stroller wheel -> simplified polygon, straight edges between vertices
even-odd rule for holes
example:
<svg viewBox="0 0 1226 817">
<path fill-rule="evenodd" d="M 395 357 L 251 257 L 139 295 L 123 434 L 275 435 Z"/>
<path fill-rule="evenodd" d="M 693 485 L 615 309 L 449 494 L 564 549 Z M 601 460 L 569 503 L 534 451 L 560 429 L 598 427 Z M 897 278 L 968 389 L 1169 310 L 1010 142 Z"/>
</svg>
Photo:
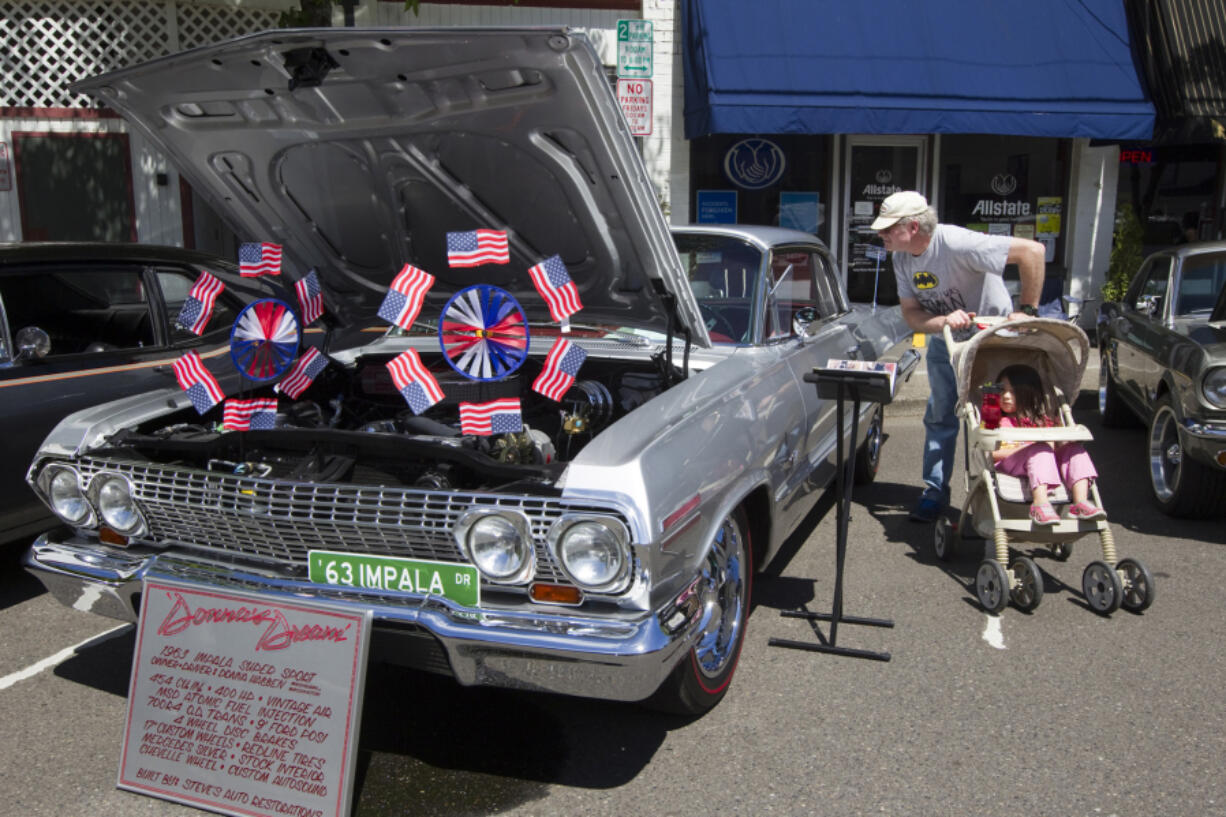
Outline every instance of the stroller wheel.
<svg viewBox="0 0 1226 817">
<path fill-rule="evenodd" d="M 1087 602 L 1095 612 L 1107 616 L 1119 608 L 1123 600 L 1123 584 L 1115 570 L 1103 561 L 1093 561 L 1085 568 L 1082 578 L 1083 593 Z"/>
<path fill-rule="evenodd" d="M 934 527 L 934 553 L 940 561 L 950 561 L 956 557 L 956 535 L 951 524 L 947 518 L 941 516 Z"/>
<path fill-rule="evenodd" d="M 1139 561 L 1131 558 L 1125 558 L 1117 563 L 1115 570 L 1122 574 L 1123 594 L 1121 605 L 1130 612 L 1142 612 L 1152 604 L 1155 592 L 1154 579 L 1147 567 Z"/>
<path fill-rule="evenodd" d="M 1010 572 L 1015 580 L 1010 590 L 1010 597 L 1015 606 L 1024 611 L 1028 612 L 1038 607 L 1043 597 L 1043 582 L 1041 573 L 1033 560 L 1027 557 L 1018 557 L 1010 567 Z"/>
<path fill-rule="evenodd" d="M 1073 542 L 1057 542 L 1050 545 L 1052 557 L 1059 561 L 1067 561 L 1070 557 L 1073 551 Z"/>
<path fill-rule="evenodd" d="M 982 607 L 989 613 L 999 613 L 1007 606 L 1009 599 L 1009 578 L 1003 566 L 991 559 L 986 559 L 980 563 L 976 575 L 976 594 Z"/>
</svg>

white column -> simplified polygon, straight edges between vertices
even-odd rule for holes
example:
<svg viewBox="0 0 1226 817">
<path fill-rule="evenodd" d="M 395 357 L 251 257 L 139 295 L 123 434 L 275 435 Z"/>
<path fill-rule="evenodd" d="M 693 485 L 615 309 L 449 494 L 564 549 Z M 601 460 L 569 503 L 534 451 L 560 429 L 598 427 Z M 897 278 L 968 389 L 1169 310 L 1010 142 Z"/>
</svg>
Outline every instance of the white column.
<svg viewBox="0 0 1226 817">
<path fill-rule="evenodd" d="M 689 156 L 688 143 L 684 140 L 683 103 L 683 77 L 681 61 L 681 42 L 678 30 L 680 19 L 677 0 L 643 0 L 642 19 L 652 21 L 654 37 L 653 48 L 653 116 L 652 135 L 644 138 L 643 147 L 644 161 L 671 223 L 687 223 L 690 219 L 688 200 Z"/>
<path fill-rule="evenodd" d="M 1101 287 L 1104 283 L 1112 249 L 1119 161 L 1119 145 L 1091 147 L 1088 139 L 1073 139 L 1070 186 L 1070 200 L 1065 212 L 1070 223 L 1066 227 L 1067 294 L 1084 299 L 1094 299 L 1080 321 L 1081 327 L 1091 330 L 1101 302 Z"/>
</svg>

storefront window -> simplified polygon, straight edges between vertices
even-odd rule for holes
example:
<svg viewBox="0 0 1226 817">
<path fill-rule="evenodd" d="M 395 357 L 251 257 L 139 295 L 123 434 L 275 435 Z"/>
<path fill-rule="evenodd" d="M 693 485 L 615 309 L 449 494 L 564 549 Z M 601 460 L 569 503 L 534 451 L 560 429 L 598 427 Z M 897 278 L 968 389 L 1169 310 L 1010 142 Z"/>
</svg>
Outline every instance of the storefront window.
<svg viewBox="0 0 1226 817">
<path fill-rule="evenodd" d="M 1059 265 L 1063 258 L 1067 230 L 1068 140 L 979 134 L 975 135 L 946 135 L 942 141 L 942 177 L 938 213 L 941 221 L 992 234 L 1022 237 L 1041 241 L 1047 248 L 1047 262 Z M 1054 280 L 1062 274 L 1061 268 L 1048 267 L 1048 277 Z M 1016 280 L 1016 268 L 1006 269 L 1006 280 Z"/>
<path fill-rule="evenodd" d="M 813 233 L 829 244 L 829 226 L 825 202 L 830 136 L 772 135 L 764 136 L 719 134 L 691 140 L 691 214 L 694 222 L 758 224 L 789 227 Z"/>
<path fill-rule="evenodd" d="M 1187 145 L 1153 146 L 1145 145 L 1121 145 L 1116 210 L 1129 206 L 1133 207 L 1143 227 L 1143 254 L 1148 254 L 1164 247 L 1194 240 L 1216 240 L 1221 234 L 1220 216 L 1215 205 L 1219 186 L 1218 169 L 1223 149 L 1213 145 Z"/>
</svg>

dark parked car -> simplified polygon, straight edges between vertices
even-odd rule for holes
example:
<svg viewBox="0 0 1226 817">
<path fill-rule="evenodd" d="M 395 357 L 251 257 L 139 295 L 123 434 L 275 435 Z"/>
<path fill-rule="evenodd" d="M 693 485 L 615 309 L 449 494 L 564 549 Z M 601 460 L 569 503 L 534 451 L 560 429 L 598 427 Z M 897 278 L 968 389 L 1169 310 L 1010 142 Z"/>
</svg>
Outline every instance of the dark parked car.
<svg viewBox="0 0 1226 817">
<path fill-rule="evenodd" d="M 1184 244 L 1150 255 L 1143 263 L 1121 303 L 1105 303 L 1099 315 L 1098 338 L 1101 355 L 1099 407 L 1103 425 L 1118 426 L 1138 418 L 1147 425 L 1147 461 L 1154 497 L 1164 512 L 1173 516 L 1211 517 L 1226 512 L 1226 241 Z"/>
<path fill-rule="evenodd" d="M 246 301 L 258 293 L 269 293 L 268 284 L 253 284 L 239 276 L 234 263 L 206 254 L 173 247 L 95 243 L 31 243 L 0 245 L 0 413 L 6 430 L 0 443 L 0 541 L 9 541 L 45 529 L 56 521 L 25 483 L 26 468 L 43 438 L 64 416 L 83 408 L 174 383 L 170 367 L 176 357 L 193 348 L 206 358 L 225 354 L 232 322 Z M 218 298 L 208 328 L 199 337 L 176 325 L 182 304 L 201 271 L 208 270 L 227 286 Z"/>
</svg>

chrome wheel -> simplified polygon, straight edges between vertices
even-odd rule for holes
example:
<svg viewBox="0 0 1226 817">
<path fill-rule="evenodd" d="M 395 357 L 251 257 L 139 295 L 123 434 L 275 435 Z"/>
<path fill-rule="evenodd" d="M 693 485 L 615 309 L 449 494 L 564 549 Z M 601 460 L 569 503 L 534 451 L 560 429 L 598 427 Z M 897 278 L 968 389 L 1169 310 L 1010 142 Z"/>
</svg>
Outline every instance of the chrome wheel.
<svg viewBox="0 0 1226 817">
<path fill-rule="evenodd" d="M 1226 500 L 1226 474 L 1191 457 L 1183 450 L 1180 435 L 1180 424 L 1170 394 L 1158 397 L 1148 432 L 1147 447 L 1152 490 L 1155 500 L 1165 514 L 1177 517 L 1209 517 L 1219 514 Z"/>
<path fill-rule="evenodd" d="M 1175 413 L 1167 401 L 1158 403 L 1151 425 L 1149 435 L 1149 458 L 1151 482 L 1154 493 L 1159 502 L 1165 504 L 1170 503 L 1179 489 L 1183 457 Z"/>
<path fill-rule="evenodd" d="M 883 442 L 883 411 L 878 407 L 870 420 L 864 443 L 857 452 L 854 474 L 854 482 L 861 485 L 871 483 L 877 475 Z"/>
<path fill-rule="evenodd" d="M 727 669 L 739 651 L 748 602 L 748 581 L 745 571 L 747 562 L 744 538 L 736 522 L 730 516 L 722 523 L 710 550 L 702 579 L 704 590 L 700 636 L 694 648 L 694 657 L 697 668 L 706 678 L 717 678 Z"/>
<path fill-rule="evenodd" d="M 1118 392 L 1118 387 L 1114 382 L 1111 376 L 1110 361 L 1110 352 L 1104 351 L 1100 359 L 1098 390 L 1098 409 L 1100 420 L 1105 427 L 1121 427 L 1129 425 L 1135 421 L 1130 410 L 1124 403 Z"/>
<path fill-rule="evenodd" d="M 670 712 L 692 715 L 704 713 L 718 703 L 726 692 L 736 668 L 744 637 L 750 605 L 752 581 L 752 550 L 745 510 L 738 508 L 723 520 L 714 535 L 700 573 L 698 582 L 699 610 L 696 621 L 692 626 L 695 634 L 693 646 L 647 702 L 648 706 Z"/>
</svg>

